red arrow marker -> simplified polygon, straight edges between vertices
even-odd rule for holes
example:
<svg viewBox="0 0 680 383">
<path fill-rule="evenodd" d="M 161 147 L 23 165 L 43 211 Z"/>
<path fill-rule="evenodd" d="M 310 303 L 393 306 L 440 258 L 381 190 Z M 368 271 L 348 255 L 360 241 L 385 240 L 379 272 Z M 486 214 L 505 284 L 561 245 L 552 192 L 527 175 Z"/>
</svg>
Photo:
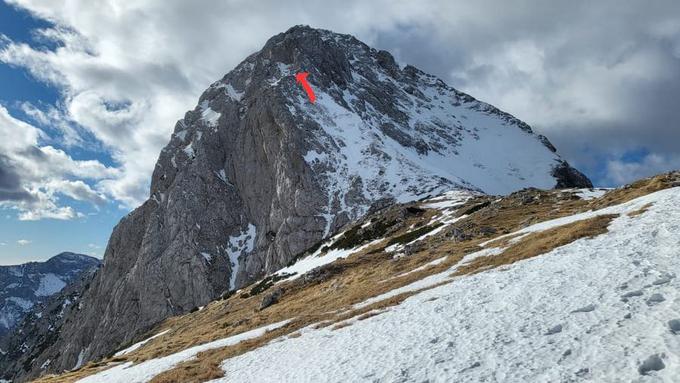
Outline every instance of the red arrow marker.
<svg viewBox="0 0 680 383">
<path fill-rule="evenodd" d="M 311 87 L 307 81 L 307 76 L 310 74 L 307 72 L 301 72 L 296 74 L 296 79 L 298 83 L 300 83 L 306 92 L 309 98 L 311 103 L 314 103 L 316 98 L 314 93 Z"/>
</svg>

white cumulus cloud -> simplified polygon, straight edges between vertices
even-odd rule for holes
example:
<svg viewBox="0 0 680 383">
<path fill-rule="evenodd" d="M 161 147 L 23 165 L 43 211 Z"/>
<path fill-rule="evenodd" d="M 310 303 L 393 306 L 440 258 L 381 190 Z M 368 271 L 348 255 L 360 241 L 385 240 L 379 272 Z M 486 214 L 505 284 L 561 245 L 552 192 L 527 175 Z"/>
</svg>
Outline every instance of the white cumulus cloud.
<svg viewBox="0 0 680 383">
<path fill-rule="evenodd" d="M 16 209 L 20 220 L 36 220 L 45 218 L 60 219 L 72 219 L 82 215 L 72 207 L 59 204 L 59 197 L 63 196 L 100 206 L 105 203 L 106 197 L 103 193 L 96 191 L 88 184 L 84 180 L 94 183 L 117 177 L 120 170 L 108 167 L 95 160 L 75 160 L 62 150 L 40 143 L 46 136 L 43 131 L 10 115 L 6 108 L 0 105 L 0 148 L 0 207 Z"/>
<path fill-rule="evenodd" d="M 658 0 L 653 8 L 642 2 L 597 1 L 551 2 L 522 0 L 514 2 L 492 1 L 300 1 L 278 2 L 204 1 L 199 3 L 179 0 L 87 1 L 11 0 L 13 4 L 55 25 L 37 32 L 41 38 L 56 43 L 57 49 L 49 50 L 4 39 L 0 42 L 0 62 L 26 68 L 34 77 L 58 87 L 64 97 L 57 106 L 24 105 L 24 111 L 38 123 L 48 123 L 60 131 L 63 145 L 81 145 L 83 130 L 97 139 L 118 165 L 113 169 L 78 161 L 80 179 L 104 173 L 90 189 L 70 194 L 93 200 L 107 198 L 132 208 L 148 197 L 149 180 L 159 151 L 169 139 L 174 123 L 194 107 L 201 92 L 261 46 L 271 36 L 299 23 L 352 34 L 375 47 L 392 51 L 401 63 L 410 63 L 438 75 L 453 86 L 509 111 L 549 136 L 570 161 L 589 167 L 599 157 L 615 162 L 621 152 L 642 147 L 661 157 L 680 151 L 680 113 L 675 105 L 680 93 L 680 2 Z M 46 156 L 65 157 L 54 148 L 40 148 Z M 618 179 L 615 165 L 603 182 Z M 51 208 L 55 215 L 70 216 L 72 212 Z M 30 146 L 38 137 L 25 137 Z M 62 182 L 62 190 L 75 188 Z"/>
</svg>

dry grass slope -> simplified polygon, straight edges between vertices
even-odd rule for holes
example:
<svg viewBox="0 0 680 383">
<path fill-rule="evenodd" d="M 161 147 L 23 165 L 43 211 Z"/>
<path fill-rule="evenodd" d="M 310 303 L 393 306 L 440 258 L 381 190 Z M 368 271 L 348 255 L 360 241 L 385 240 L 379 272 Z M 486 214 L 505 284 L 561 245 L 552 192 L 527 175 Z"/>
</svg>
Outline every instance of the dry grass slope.
<svg viewBox="0 0 680 383">
<path fill-rule="evenodd" d="M 398 257 L 384 251 L 388 243 L 405 243 L 415 238 L 414 230 L 420 235 L 433 229 L 433 220 L 444 213 L 438 210 L 422 208 L 423 203 L 393 206 L 354 224 L 343 238 L 342 247 L 354 246 L 384 237 L 383 241 L 325 267 L 317 279 L 298 278 L 294 280 L 278 282 L 275 287 L 284 291 L 278 303 L 263 310 L 259 309 L 262 297 L 273 290 L 270 283 L 256 283 L 223 300 L 214 301 L 201 310 L 164 321 L 152 333 L 170 329 L 168 333 L 149 342 L 139 349 L 129 354 L 88 364 L 81 369 L 58 376 L 41 378 L 40 382 L 72 382 L 101 370 L 108 365 L 131 361 L 136 363 L 174 353 L 192 346 L 223 338 L 283 320 L 292 319 L 287 325 L 257 338 L 228 347 L 207 351 L 156 377 L 152 382 L 200 382 L 221 377 L 223 372 L 219 367 L 223 360 L 242 354 L 278 338 L 301 336 L 300 329 L 328 327 L 338 329 L 382 313 L 418 291 L 409 291 L 355 310 L 353 305 L 432 275 L 446 271 L 458 264 L 466 255 L 480 250 L 480 244 L 489 241 L 488 247 L 501 247 L 505 249 L 500 255 L 479 258 L 458 267 L 455 275 L 459 276 L 509 264 L 540 255 L 577 240 L 605 233 L 614 215 L 599 216 L 517 238 L 509 236 L 493 241 L 500 236 L 513 233 L 532 224 L 621 203 L 664 188 L 680 185 L 680 173 L 670 173 L 637 182 L 626 187 L 608 192 L 601 198 L 588 201 L 581 199 L 569 192 L 527 189 L 502 198 L 483 196 L 474 198 L 453 212 L 453 216 L 463 217 L 448 227 L 412 246 L 408 256 Z M 364 230 L 358 229 L 368 221 L 379 224 L 378 229 Z M 440 263 L 424 268 L 427 263 L 440 259 Z"/>
</svg>

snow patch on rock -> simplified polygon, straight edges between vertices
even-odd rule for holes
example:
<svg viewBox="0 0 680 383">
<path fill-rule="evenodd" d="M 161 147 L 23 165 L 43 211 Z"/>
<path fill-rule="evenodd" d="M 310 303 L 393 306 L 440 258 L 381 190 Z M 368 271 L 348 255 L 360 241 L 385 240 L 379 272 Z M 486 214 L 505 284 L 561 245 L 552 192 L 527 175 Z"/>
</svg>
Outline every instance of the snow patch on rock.
<svg viewBox="0 0 680 383">
<path fill-rule="evenodd" d="M 253 251 L 257 234 L 257 230 L 254 224 L 249 223 L 246 229 L 236 236 L 229 237 L 227 246 L 227 250 L 230 261 L 232 267 L 230 279 L 230 289 L 234 289 L 237 275 L 239 267 L 240 257 L 248 254 Z"/>
</svg>

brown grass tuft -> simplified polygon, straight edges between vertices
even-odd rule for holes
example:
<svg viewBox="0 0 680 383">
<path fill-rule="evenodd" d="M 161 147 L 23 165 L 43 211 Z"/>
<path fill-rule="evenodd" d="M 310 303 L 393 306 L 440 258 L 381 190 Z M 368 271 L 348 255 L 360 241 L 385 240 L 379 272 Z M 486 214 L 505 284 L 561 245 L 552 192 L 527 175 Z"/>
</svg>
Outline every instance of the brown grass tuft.
<svg viewBox="0 0 680 383">
<path fill-rule="evenodd" d="M 640 209 L 627 213 L 627 216 L 631 217 L 635 217 L 644 213 L 650 209 L 653 205 L 653 203 L 648 203 L 640 208 Z"/>
</svg>

